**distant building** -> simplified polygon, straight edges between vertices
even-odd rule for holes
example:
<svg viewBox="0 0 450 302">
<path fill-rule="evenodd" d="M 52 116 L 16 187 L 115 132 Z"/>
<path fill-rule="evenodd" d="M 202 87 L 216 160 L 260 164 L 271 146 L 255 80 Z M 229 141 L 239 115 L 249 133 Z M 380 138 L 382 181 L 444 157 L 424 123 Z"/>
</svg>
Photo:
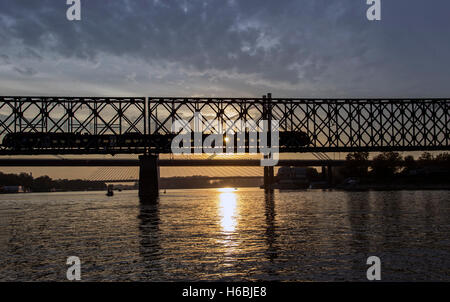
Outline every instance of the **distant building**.
<svg viewBox="0 0 450 302">
<path fill-rule="evenodd" d="M 448 169 L 445 167 L 429 166 L 425 166 L 427 167 L 423 167 L 416 169 L 410 170 L 408 173 L 408 175 L 413 176 L 421 176 L 440 175 L 444 175 L 448 174 Z"/>
<path fill-rule="evenodd" d="M 296 179 L 307 179 L 307 168 L 296 167 L 292 169 L 293 171 L 293 178 Z"/>
<path fill-rule="evenodd" d="M 295 167 L 291 167 L 283 166 L 278 170 L 276 178 L 276 183 L 274 184 L 274 188 L 281 189 L 306 189 L 309 185 L 309 181 L 307 177 L 307 168 Z"/>
<path fill-rule="evenodd" d="M 284 166 L 280 168 L 279 169 L 277 173 L 277 177 L 280 178 L 291 178 L 291 167 L 288 167 Z"/>
<path fill-rule="evenodd" d="M 2 186 L 4 187 L 0 187 L 0 192 L 3 193 L 21 193 L 25 192 L 24 188 L 21 186 Z"/>
</svg>

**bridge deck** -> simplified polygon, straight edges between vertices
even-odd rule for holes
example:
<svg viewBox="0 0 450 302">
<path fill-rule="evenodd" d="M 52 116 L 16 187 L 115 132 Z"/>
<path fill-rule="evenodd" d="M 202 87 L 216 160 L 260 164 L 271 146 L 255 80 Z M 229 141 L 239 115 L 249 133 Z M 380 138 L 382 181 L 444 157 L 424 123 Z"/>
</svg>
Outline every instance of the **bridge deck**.
<svg viewBox="0 0 450 302">
<path fill-rule="evenodd" d="M 0 166 L 17 167 L 23 166 L 26 167 L 37 167 L 39 166 L 58 167 L 89 166 L 98 167 L 139 167 L 139 159 L 22 159 L 18 158 L 16 159 L 0 159 Z M 254 167 L 261 166 L 261 161 L 252 159 L 246 160 L 238 159 L 234 160 L 230 159 L 213 159 L 211 160 L 159 160 L 158 162 L 159 166 L 165 167 L 194 166 L 252 166 Z M 280 160 L 275 166 L 341 166 L 345 164 L 345 160 Z"/>
</svg>

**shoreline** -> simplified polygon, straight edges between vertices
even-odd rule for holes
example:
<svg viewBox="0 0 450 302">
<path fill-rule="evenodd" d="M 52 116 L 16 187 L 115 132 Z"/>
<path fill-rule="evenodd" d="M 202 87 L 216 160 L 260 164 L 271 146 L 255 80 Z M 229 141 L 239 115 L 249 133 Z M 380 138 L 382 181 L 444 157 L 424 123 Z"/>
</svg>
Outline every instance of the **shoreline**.
<svg viewBox="0 0 450 302">
<path fill-rule="evenodd" d="M 450 190 L 450 184 L 442 184 L 420 185 L 410 185 L 406 184 L 402 185 L 396 184 L 372 184 L 368 185 L 363 185 L 343 186 L 341 187 L 339 186 L 332 188 L 336 190 L 349 191 L 423 191 L 430 191 L 434 190 L 439 191 L 446 190 Z"/>
<path fill-rule="evenodd" d="M 327 188 L 307 189 L 293 188 L 287 189 L 289 188 L 283 189 L 275 188 L 272 190 L 287 191 L 315 191 L 319 190 L 324 191 L 344 191 L 349 192 L 353 191 L 357 192 L 374 191 L 446 191 L 450 190 L 450 184 L 428 185 L 423 185 L 419 186 L 413 185 L 375 185 L 363 185 L 345 186 L 347 187 L 340 186 Z M 34 192 L 1 193 L 0 195 L 10 195 L 40 193 L 59 193 L 82 192 L 86 193 L 91 192 L 104 192 L 104 190 L 89 190 L 85 191 L 77 190 L 72 191 Z M 206 187 L 204 188 L 179 188 L 175 189 L 173 188 L 164 190 L 194 190 L 215 189 L 219 189 L 223 187 Z M 254 186 L 256 187 L 239 187 L 242 188 L 254 188 L 264 190 L 264 189 Z M 121 192 L 128 191 L 134 191 L 138 189 L 126 189 Z"/>
</svg>

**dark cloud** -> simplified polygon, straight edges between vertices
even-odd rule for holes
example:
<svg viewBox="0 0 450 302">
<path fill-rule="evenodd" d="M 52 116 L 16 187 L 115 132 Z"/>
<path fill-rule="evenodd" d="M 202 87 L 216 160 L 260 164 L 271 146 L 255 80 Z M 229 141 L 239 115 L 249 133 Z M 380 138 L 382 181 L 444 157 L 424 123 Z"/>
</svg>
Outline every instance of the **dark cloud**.
<svg viewBox="0 0 450 302">
<path fill-rule="evenodd" d="M 368 22 L 365 17 L 366 0 L 311 0 L 307 1 L 293 0 L 266 1 L 262 0 L 207 0 L 172 1 L 168 0 L 126 1 L 82 0 L 82 22 L 67 22 L 65 1 L 44 0 L 38 1 L 12 0 L 0 2 L 0 36 L 3 41 L 0 53 L 10 58 L 39 61 L 46 58 L 82 60 L 95 63 L 106 57 L 120 58 L 118 72 L 127 68 L 128 60 L 137 60 L 149 66 L 177 66 L 183 76 L 195 74 L 198 80 L 219 81 L 229 89 L 258 89 L 277 84 L 279 94 L 299 87 L 295 93 L 318 94 L 383 96 L 396 94 L 405 95 L 412 93 L 425 95 L 448 93 L 450 40 L 449 1 L 406 0 L 382 1 L 382 22 Z M 143 75 L 130 69 L 122 78 L 129 83 L 138 81 Z M 15 67 L 14 70 L 22 74 L 32 74 L 32 67 L 28 70 Z M 174 79 L 181 75 L 172 73 L 168 77 Z"/>
<path fill-rule="evenodd" d="M 3 65 L 7 65 L 11 63 L 11 62 L 8 55 L 2 54 L 0 54 L 0 64 Z"/>
<path fill-rule="evenodd" d="M 21 75 L 24 76 L 32 76 L 36 74 L 38 72 L 32 68 L 28 67 L 22 67 L 14 66 L 13 69 L 15 71 Z"/>
</svg>

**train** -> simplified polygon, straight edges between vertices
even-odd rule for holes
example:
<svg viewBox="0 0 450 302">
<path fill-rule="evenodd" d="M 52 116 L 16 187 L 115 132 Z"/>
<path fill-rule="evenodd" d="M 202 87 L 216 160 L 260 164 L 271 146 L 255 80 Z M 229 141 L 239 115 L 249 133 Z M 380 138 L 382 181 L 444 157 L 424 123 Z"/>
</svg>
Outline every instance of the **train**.
<svg viewBox="0 0 450 302">
<path fill-rule="evenodd" d="M 159 152 L 170 152 L 172 143 L 177 134 L 153 134 L 127 133 L 118 135 L 112 134 L 106 134 L 98 135 L 75 133 L 54 133 L 32 132 L 20 132 L 18 133 L 9 133 L 4 136 L 2 143 L 2 147 L 12 150 L 19 151 L 28 151 L 46 149 L 58 149 L 99 150 L 134 149 L 138 150 L 147 149 L 153 149 Z M 310 144 L 310 137 L 304 132 L 297 132 L 285 131 L 279 133 L 279 149 L 289 149 L 303 147 Z M 247 131 L 245 134 L 245 144 L 247 147 L 250 140 L 251 142 L 251 136 Z M 238 146 L 240 142 L 237 135 L 234 135 L 234 146 Z M 224 136 L 223 146 L 230 144 L 229 137 Z M 194 137 L 192 134 L 190 144 L 194 147 Z M 203 140 L 210 134 L 203 134 Z"/>
<path fill-rule="evenodd" d="M 110 134 L 96 135 L 76 133 L 60 133 L 24 132 L 22 133 L 10 133 L 5 135 L 2 142 L 3 147 L 14 150 L 52 149 L 103 149 L 126 148 L 144 148 L 152 145 L 156 145 L 161 147 L 166 146 L 170 147 L 172 139 L 176 135 L 164 135 L 160 134 L 146 135 L 138 133 L 129 133 L 118 135 Z"/>
</svg>

